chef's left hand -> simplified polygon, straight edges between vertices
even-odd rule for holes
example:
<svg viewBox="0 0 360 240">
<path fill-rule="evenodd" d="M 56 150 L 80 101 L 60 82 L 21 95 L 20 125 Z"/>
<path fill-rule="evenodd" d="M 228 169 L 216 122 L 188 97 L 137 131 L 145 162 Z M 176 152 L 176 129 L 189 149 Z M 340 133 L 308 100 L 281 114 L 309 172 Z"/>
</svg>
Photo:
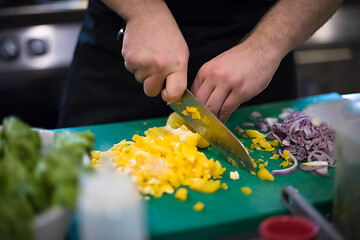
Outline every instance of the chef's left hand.
<svg viewBox="0 0 360 240">
<path fill-rule="evenodd" d="M 251 99 L 265 89 L 271 80 L 280 63 L 281 57 L 276 52 L 269 49 L 265 52 L 261 51 L 257 45 L 244 41 L 244 42 L 219 55 L 202 66 L 198 72 L 193 84 L 191 90 L 198 99 L 223 122 L 226 122 L 232 113 L 243 103 Z"/>
</svg>

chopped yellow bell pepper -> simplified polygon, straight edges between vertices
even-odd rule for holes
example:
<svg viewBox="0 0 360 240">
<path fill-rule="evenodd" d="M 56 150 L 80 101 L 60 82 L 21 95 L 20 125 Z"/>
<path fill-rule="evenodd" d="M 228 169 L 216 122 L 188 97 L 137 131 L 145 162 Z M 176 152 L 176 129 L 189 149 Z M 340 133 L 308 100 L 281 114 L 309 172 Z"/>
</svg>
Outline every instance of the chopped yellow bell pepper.
<svg viewBox="0 0 360 240">
<path fill-rule="evenodd" d="M 187 196 L 188 192 L 186 188 L 180 188 L 176 191 L 175 196 L 175 198 L 181 201 L 185 201 L 187 200 Z"/>
<path fill-rule="evenodd" d="M 227 190 L 228 189 L 228 185 L 226 183 L 222 183 L 221 186 L 222 189 Z"/>
<path fill-rule="evenodd" d="M 105 152 L 95 151 L 91 152 L 91 165 L 96 168 L 101 168 L 104 163 L 115 168 L 118 173 L 132 176 L 132 179 L 136 182 L 141 193 L 147 195 L 151 195 L 156 198 L 160 198 L 165 194 L 172 194 L 178 188 L 182 186 L 188 186 L 192 189 L 206 193 L 215 193 L 221 186 L 220 180 L 213 180 L 220 178 L 226 169 L 221 166 L 220 162 L 213 159 L 208 159 L 204 153 L 198 151 L 196 146 L 200 138 L 199 134 L 191 132 L 184 124 L 175 129 L 169 125 L 162 127 L 157 127 L 151 128 L 145 131 L 145 136 L 141 136 L 136 134 L 132 137 L 132 141 L 123 140 Z M 179 194 L 183 191 L 182 189 Z"/>
<path fill-rule="evenodd" d="M 259 164 L 259 171 L 257 173 L 258 178 L 262 179 L 260 180 L 270 181 L 274 181 L 274 176 L 265 168 L 263 164 Z"/>
<path fill-rule="evenodd" d="M 202 202 L 197 202 L 193 207 L 194 210 L 199 212 L 203 210 L 205 206 Z"/>
<path fill-rule="evenodd" d="M 186 110 L 190 113 L 194 113 L 199 111 L 198 110 L 196 107 L 186 106 Z"/>
<path fill-rule="evenodd" d="M 176 129 L 180 128 L 184 125 L 187 129 L 191 129 L 191 128 L 187 123 L 180 115 L 175 112 L 174 112 L 170 114 L 167 120 L 167 121 L 166 125 L 170 125 L 171 128 Z M 209 147 L 210 143 L 208 142 L 198 134 L 194 132 L 192 133 L 197 134 L 198 139 L 197 142 L 197 147 L 200 148 L 205 148 Z M 205 121 L 206 116 L 203 120 Z"/>
<path fill-rule="evenodd" d="M 205 181 L 201 179 L 194 179 L 192 183 L 189 185 L 190 189 L 201 192 L 206 193 L 213 193 L 220 189 L 221 184 L 220 180 L 211 180 Z"/>
<path fill-rule="evenodd" d="M 241 190 L 244 194 L 249 195 L 252 193 L 252 189 L 248 187 L 242 187 Z"/>
<path fill-rule="evenodd" d="M 270 141 L 269 141 L 272 146 L 278 146 L 279 145 L 279 141 L 275 139 Z"/>
<path fill-rule="evenodd" d="M 245 131 L 247 136 L 249 136 L 251 138 L 265 138 L 266 135 L 259 132 L 260 131 L 248 129 L 246 130 Z"/>
<path fill-rule="evenodd" d="M 190 116 L 190 114 L 187 110 L 183 110 L 181 113 L 186 116 Z"/>
</svg>

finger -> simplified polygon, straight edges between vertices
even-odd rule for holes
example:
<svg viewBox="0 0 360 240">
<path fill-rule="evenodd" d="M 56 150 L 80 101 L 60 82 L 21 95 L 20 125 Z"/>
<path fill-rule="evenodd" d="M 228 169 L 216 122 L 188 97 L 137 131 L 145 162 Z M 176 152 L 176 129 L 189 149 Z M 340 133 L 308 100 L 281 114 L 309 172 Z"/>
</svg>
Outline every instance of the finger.
<svg viewBox="0 0 360 240">
<path fill-rule="evenodd" d="M 199 72 L 196 76 L 196 77 L 191 87 L 191 91 L 195 96 L 197 93 L 197 92 L 201 86 L 203 82 L 203 78 L 200 78 Z"/>
<path fill-rule="evenodd" d="M 187 86 L 187 70 L 183 71 L 180 71 L 171 73 L 171 74 L 166 77 L 166 85 L 164 89 L 162 91 L 162 97 L 165 102 L 171 103 L 176 101 L 182 97 L 184 93 Z"/>
<path fill-rule="evenodd" d="M 203 66 L 198 72 L 193 83 L 191 88 L 191 92 L 196 96 L 198 91 L 202 85 L 205 79 L 204 73 L 203 75 L 202 73 L 204 68 Z"/>
<path fill-rule="evenodd" d="M 162 90 L 164 85 L 165 77 L 160 74 L 155 74 L 151 75 L 144 80 L 144 91 L 147 96 L 154 97 L 158 95 L 161 91 Z"/>
<path fill-rule="evenodd" d="M 225 100 L 223 104 L 220 109 L 218 119 L 224 123 L 228 120 L 231 115 L 245 100 L 240 97 L 239 94 L 234 91 L 232 91 Z"/>
<path fill-rule="evenodd" d="M 144 83 L 145 79 L 149 77 L 151 75 L 150 71 L 149 71 L 145 69 L 135 69 L 134 73 L 133 73 L 135 78 L 137 82 L 142 83 Z"/>
<path fill-rule="evenodd" d="M 203 83 L 196 92 L 195 94 L 194 92 L 195 97 L 202 103 L 205 105 L 207 102 L 209 98 L 213 92 L 215 88 L 215 85 L 211 84 L 211 81 L 204 81 Z"/>
<path fill-rule="evenodd" d="M 215 88 L 213 92 L 212 92 L 205 105 L 215 116 L 219 117 L 219 113 L 222 106 L 228 96 L 229 96 L 230 92 L 231 91 L 226 88 L 219 87 Z"/>
<path fill-rule="evenodd" d="M 131 73 L 134 73 L 136 69 L 135 65 L 130 63 L 128 63 L 130 62 L 125 60 L 124 63 L 125 68 Z"/>
</svg>

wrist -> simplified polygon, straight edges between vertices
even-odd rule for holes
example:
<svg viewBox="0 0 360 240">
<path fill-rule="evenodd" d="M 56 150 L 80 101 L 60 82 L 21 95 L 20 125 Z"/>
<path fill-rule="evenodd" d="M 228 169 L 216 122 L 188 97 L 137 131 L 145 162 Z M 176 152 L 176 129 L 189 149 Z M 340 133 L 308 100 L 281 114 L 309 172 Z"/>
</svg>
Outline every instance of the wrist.
<svg viewBox="0 0 360 240">
<path fill-rule="evenodd" d="M 127 5 L 126 3 L 120 10 L 119 8 L 118 14 L 127 22 L 132 20 L 141 19 L 146 19 L 153 18 L 158 14 L 164 12 L 169 12 L 169 8 L 168 10 L 166 3 L 162 0 L 130 0 L 130 3 Z"/>
<path fill-rule="evenodd" d="M 282 45 L 272 41 L 265 35 L 257 33 L 251 33 L 247 38 L 243 40 L 241 44 L 252 51 L 253 55 L 263 59 L 270 63 L 275 64 L 280 64 L 281 60 L 285 57 L 288 52 Z"/>
</svg>

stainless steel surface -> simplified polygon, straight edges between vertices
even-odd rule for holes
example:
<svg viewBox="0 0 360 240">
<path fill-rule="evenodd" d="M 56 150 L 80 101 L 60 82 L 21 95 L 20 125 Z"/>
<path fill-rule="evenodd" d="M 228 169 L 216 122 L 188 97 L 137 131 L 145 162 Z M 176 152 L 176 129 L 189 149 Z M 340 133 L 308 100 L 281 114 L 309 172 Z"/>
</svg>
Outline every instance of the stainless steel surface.
<svg viewBox="0 0 360 240">
<path fill-rule="evenodd" d="M 0 121 L 11 114 L 17 116 L 34 127 L 49 128 L 56 128 L 60 104 L 65 85 L 68 69 L 71 63 L 79 32 L 84 18 L 87 4 L 87 0 L 0 0 Z"/>
<path fill-rule="evenodd" d="M 81 23 L 68 23 L 64 24 L 38 25 L 12 29 L 4 29 L 0 31 L 0 56 L 16 51 L 15 48 L 18 48 L 18 56 L 14 57 L 11 59 L 0 58 L 0 73 L 4 73 L 50 69 L 63 68 L 68 67 L 72 59 L 73 53 L 76 43 L 77 37 L 80 31 Z M 38 45 L 31 45 L 31 40 L 36 40 L 44 42 L 47 50 L 41 54 L 36 54 L 36 46 L 38 49 L 42 47 Z"/>
<path fill-rule="evenodd" d="M 51 2 L 43 4 L 38 4 L 18 6 L 0 8 L 0 17 L 10 16 L 17 15 L 34 15 L 50 13 L 84 10 L 86 9 L 88 2 L 87 0 L 78 0 L 74 1 L 63 1 Z"/>
<path fill-rule="evenodd" d="M 295 50 L 295 58 L 297 70 L 298 88 L 298 95 L 302 97 L 332 92 L 337 92 L 341 94 L 346 94 L 360 92 L 360 5 L 360 1 L 356 0 L 354 1 L 344 1 L 343 5 L 338 10 L 330 19 L 327 23 L 322 26 L 309 40 Z"/>
<path fill-rule="evenodd" d="M 241 142 L 237 139 L 231 131 L 201 103 L 196 99 L 190 91 L 187 90 L 181 100 L 175 103 L 170 104 L 170 107 L 176 112 L 197 132 L 206 140 L 216 149 L 226 157 L 230 162 L 235 161 L 236 165 L 240 168 L 249 171 L 254 170 L 252 161 L 248 152 Z M 186 109 L 187 106 L 196 108 L 200 114 L 200 119 L 193 118 L 191 114 L 188 117 L 181 112 Z"/>
</svg>

